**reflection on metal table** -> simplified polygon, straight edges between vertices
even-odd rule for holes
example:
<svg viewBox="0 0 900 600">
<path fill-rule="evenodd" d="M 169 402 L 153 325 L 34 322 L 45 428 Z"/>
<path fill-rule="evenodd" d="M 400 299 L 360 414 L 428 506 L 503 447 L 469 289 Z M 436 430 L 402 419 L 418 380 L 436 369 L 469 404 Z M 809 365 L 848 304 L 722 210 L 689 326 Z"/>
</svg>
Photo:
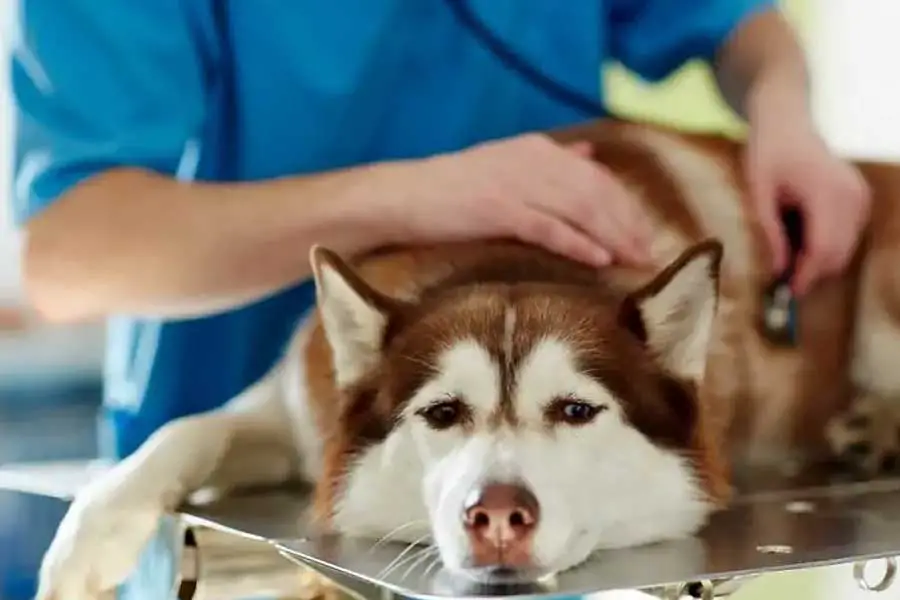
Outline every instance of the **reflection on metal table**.
<svg viewBox="0 0 900 600">
<path fill-rule="evenodd" d="M 730 510 L 717 514 L 698 537 L 630 549 L 599 552 L 583 565 L 537 584 L 488 588 L 463 582 L 442 571 L 433 553 L 391 542 L 375 546 L 371 540 L 350 540 L 317 536 L 304 524 L 309 492 L 302 488 L 259 491 L 183 508 L 184 532 L 201 527 L 268 544 L 284 556 L 337 580 L 354 593 L 365 598 L 398 596 L 411 598 L 488 597 L 543 598 L 582 597 L 617 590 L 640 590 L 662 598 L 688 596 L 712 598 L 726 595 L 757 575 L 836 564 L 860 563 L 856 571 L 860 584 L 876 590 L 891 585 L 895 570 L 892 556 L 900 554 L 900 479 L 886 479 L 873 482 L 829 481 L 824 477 L 811 475 L 800 481 L 760 475 L 744 480 L 741 493 Z M 14 487 L 38 493 L 65 496 L 88 480 L 85 469 L 66 480 L 58 473 L 35 477 L 39 470 L 29 469 L 15 478 L 0 470 L 0 487 Z M 863 577 L 863 562 L 886 559 L 886 573 Z M 46 486 L 51 479 L 69 489 L 51 489 Z"/>
</svg>

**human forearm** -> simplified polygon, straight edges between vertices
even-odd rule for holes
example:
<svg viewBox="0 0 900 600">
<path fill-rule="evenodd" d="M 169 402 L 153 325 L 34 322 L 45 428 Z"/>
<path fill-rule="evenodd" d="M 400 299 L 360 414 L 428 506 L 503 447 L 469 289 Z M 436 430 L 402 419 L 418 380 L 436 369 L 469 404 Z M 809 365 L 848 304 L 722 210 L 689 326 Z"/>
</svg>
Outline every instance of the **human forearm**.
<svg viewBox="0 0 900 600">
<path fill-rule="evenodd" d="M 28 224 L 23 268 L 27 292 L 37 311 L 54 322 L 97 318 L 113 313 L 185 318 L 216 312 L 254 301 L 298 282 L 309 275 L 308 252 L 312 243 L 323 243 L 343 253 L 354 253 L 381 242 L 383 223 L 376 223 L 379 170 L 373 167 L 299 178 L 292 178 L 259 183 L 231 184 L 183 183 L 146 171 L 122 170 L 107 172 L 79 185 Z"/>
<path fill-rule="evenodd" d="M 746 181 L 748 185 L 747 205 L 765 238 L 773 276 L 790 274 L 793 293 L 804 295 L 821 279 L 838 273 L 845 268 L 852 256 L 862 230 L 869 217 L 870 193 L 862 176 L 854 166 L 831 152 L 816 127 L 810 104 L 807 67 L 800 44 L 787 22 L 777 11 L 771 10 L 746 20 L 723 46 L 717 64 L 717 76 L 724 95 L 731 105 L 747 118 L 749 126 L 744 157 Z M 789 206 L 802 215 L 802 246 L 796 256 L 791 256 L 791 244 L 784 228 L 782 213 Z"/>
<path fill-rule="evenodd" d="M 808 69 L 803 50 L 791 26 L 778 10 L 771 9 L 753 16 L 740 26 L 720 50 L 715 65 L 715 74 L 720 89 L 726 101 L 739 115 L 751 120 L 755 118 L 755 113 L 776 107 L 798 119 L 810 119 Z"/>
<path fill-rule="evenodd" d="M 634 264 L 646 264 L 645 241 L 651 233 L 647 218 L 618 180 L 587 157 L 591 145 L 568 148 L 541 134 L 527 134 L 422 159 L 389 162 L 337 172 L 267 182 L 230 185 L 177 182 L 144 172 L 116 170 L 83 183 L 28 222 L 24 270 L 27 290 L 39 313 L 56 321 L 82 320 L 112 314 L 156 315 L 177 318 L 208 314 L 259 299 L 311 275 L 308 257 L 311 244 L 322 243 L 345 257 L 384 245 L 454 242 L 489 238 L 517 239 L 588 264 L 606 265 L 612 257 Z"/>
</svg>

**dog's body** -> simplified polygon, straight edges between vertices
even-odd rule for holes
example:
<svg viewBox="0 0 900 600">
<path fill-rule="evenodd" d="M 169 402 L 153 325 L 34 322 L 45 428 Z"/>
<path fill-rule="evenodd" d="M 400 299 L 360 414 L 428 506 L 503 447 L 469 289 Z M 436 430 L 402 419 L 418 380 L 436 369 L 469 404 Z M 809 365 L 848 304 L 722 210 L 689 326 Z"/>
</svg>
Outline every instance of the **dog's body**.
<svg viewBox="0 0 900 600">
<path fill-rule="evenodd" d="M 282 361 L 265 378 L 221 410 L 178 420 L 161 429 L 137 452 L 77 498 L 43 564 L 40 600 L 96 598 L 126 578 L 162 512 L 174 510 L 195 490 L 277 483 L 300 476 L 316 483 L 315 518 L 322 526 L 348 535 L 416 541 L 431 533 L 447 568 L 476 575 L 496 566 L 535 572 L 566 570 L 597 550 L 693 534 L 714 508 L 728 505 L 730 464 L 771 465 L 790 459 L 801 465 L 857 450 L 856 461 L 869 475 L 890 466 L 898 449 L 898 418 L 891 400 L 900 393 L 900 373 L 891 358 L 900 354 L 900 282 L 894 263 L 900 255 L 900 166 L 860 164 L 875 197 L 872 224 L 854 262 L 843 276 L 822 283 L 801 302 L 798 346 L 778 348 L 762 335 L 759 324 L 763 291 L 770 281 L 762 238 L 744 211 L 741 144 L 718 138 L 686 135 L 643 125 L 607 122 L 557 134 L 559 140 L 591 139 L 597 159 L 619 175 L 648 207 L 657 231 L 651 252 L 658 268 L 647 272 L 615 266 L 596 272 L 538 249 L 511 242 L 485 242 L 384 250 L 356 259 L 350 267 L 325 249 L 312 252 L 320 309 L 301 324 Z"/>
</svg>

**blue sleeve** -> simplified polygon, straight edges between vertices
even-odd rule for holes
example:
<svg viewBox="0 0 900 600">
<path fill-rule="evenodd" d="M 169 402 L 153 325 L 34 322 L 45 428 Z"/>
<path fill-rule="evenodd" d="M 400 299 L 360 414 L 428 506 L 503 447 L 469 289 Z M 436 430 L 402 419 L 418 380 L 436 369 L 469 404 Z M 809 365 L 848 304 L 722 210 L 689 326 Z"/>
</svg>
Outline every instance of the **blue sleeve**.
<svg viewBox="0 0 900 600">
<path fill-rule="evenodd" d="M 170 174 L 176 173 L 187 144 L 197 135 L 204 119 L 207 77 L 200 51 L 181 0 L 32 0 L 20 4 L 11 69 L 16 125 L 14 166 L 13 213 L 19 224 L 42 210 L 75 184 L 106 169 L 124 166 L 140 167 Z"/>
<path fill-rule="evenodd" d="M 776 6 L 775 0 L 608 0 L 610 8 L 610 56 L 644 79 L 655 82 L 665 78 L 689 60 L 696 59 L 709 61 L 738 25 L 753 14 Z"/>
</svg>

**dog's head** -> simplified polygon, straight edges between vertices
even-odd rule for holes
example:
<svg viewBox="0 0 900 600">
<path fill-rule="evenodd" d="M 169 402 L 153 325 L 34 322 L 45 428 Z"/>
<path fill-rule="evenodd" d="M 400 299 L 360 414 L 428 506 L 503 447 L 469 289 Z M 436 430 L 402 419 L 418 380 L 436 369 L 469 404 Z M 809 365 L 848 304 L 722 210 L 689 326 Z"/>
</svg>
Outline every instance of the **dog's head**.
<svg viewBox="0 0 900 600">
<path fill-rule="evenodd" d="M 316 247 L 312 255 L 322 325 L 332 353 L 335 382 L 342 393 L 341 424 L 328 441 L 325 478 L 317 493 L 333 529 L 346 535 L 422 541 L 430 535 L 446 568 L 475 576 L 512 572 L 536 576 L 573 567 L 596 549 L 628 546 L 693 534 L 718 501 L 715 480 L 723 478 L 698 398 L 717 305 L 720 244 L 707 241 L 688 250 L 640 290 L 620 295 L 602 286 L 558 283 L 485 283 L 450 287 L 412 302 L 388 297 L 370 287 L 332 252 Z"/>
</svg>

